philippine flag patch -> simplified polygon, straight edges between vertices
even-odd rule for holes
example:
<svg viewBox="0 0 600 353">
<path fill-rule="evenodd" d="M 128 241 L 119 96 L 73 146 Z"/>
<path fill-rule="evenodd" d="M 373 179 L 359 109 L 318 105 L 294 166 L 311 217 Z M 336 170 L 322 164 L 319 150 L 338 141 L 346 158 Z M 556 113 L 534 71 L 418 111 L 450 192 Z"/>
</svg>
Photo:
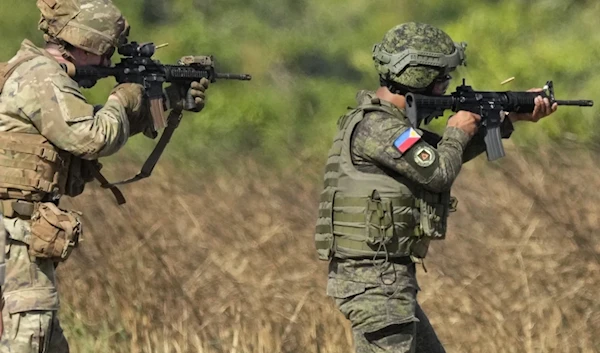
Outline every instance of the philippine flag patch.
<svg viewBox="0 0 600 353">
<path fill-rule="evenodd" d="M 402 133 L 394 142 L 394 146 L 403 154 L 408 150 L 416 143 L 422 138 L 415 129 L 409 128 Z"/>
</svg>

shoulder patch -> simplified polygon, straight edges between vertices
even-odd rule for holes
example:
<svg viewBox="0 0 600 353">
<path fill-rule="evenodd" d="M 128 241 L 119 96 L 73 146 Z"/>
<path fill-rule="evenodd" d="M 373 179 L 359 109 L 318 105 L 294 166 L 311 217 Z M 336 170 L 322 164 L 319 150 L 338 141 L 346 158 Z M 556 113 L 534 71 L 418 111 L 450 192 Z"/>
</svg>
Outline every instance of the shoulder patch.
<svg viewBox="0 0 600 353">
<path fill-rule="evenodd" d="M 417 131 L 411 127 L 406 130 L 399 135 L 393 143 L 396 148 L 399 152 L 403 154 L 407 151 L 421 139 L 421 135 Z"/>
<path fill-rule="evenodd" d="M 415 151 L 414 156 L 414 160 L 416 164 L 422 167 L 427 167 L 432 165 L 436 159 L 436 155 L 432 148 L 426 145 L 418 146 Z"/>
</svg>

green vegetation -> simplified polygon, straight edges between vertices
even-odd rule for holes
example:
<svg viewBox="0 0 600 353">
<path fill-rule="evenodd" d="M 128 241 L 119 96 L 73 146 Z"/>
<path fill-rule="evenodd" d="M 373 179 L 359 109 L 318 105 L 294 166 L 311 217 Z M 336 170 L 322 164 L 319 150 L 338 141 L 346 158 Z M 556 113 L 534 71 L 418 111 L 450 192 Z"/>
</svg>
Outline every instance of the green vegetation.
<svg viewBox="0 0 600 353">
<path fill-rule="evenodd" d="M 560 98 L 579 98 L 594 99 L 600 88 L 599 72 L 600 42 L 596 21 L 600 6 L 597 2 L 568 0 L 442 1 L 415 2 L 386 0 L 375 3 L 365 0 L 289 0 L 273 2 L 258 0 L 185 1 L 181 0 L 115 0 L 132 23 L 132 40 L 170 44 L 158 52 L 157 58 L 164 62 L 173 62 L 181 56 L 189 54 L 214 54 L 221 71 L 248 72 L 254 76 L 251 82 L 218 82 L 209 89 L 209 102 L 204 112 L 196 116 L 188 115 L 168 151 L 169 157 L 212 165 L 220 159 L 253 155 L 280 164 L 290 157 L 306 159 L 322 155 L 329 145 L 337 117 L 351 104 L 356 90 L 376 87 L 377 83 L 370 56 L 370 48 L 395 24 L 411 20 L 432 23 L 444 29 L 457 41 L 468 41 L 468 67 L 457 72 L 451 87 L 458 85 L 462 76 L 477 89 L 496 90 L 522 90 L 541 86 L 549 79 L 554 80 L 557 94 Z M 552 118 L 537 125 L 527 124 L 519 127 L 514 139 L 521 143 L 560 140 L 568 134 L 588 143 L 598 136 L 598 107 L 590 108 L 564 108 Z M 42 42 L 36 27 L 38 13 L 33 3 L 14 0 L 4 0 L 6 8 L 11 8 L 11 18 L 0 23 L 0 60 L 10 59 L 24 36 Z M 113 83 L 107 80 L 88 93 L 91 101 L 101 103 Z M 140 136 L 126 149 L 139 155 L 145 155 L 153 142 Z M 503 87 L 499 82 L 514 75 L 517 79 Z M 436 121 L 436 129 L 443 127 L 444 121 Z"/>
<path fill-rule="evenodd" d="M 186 162 L 186 168 L 177 169 L 164 159 L 151 179 L 122 187 L 129 203 L 118 208 L 109 193 L 92 182 L 81 197 L 64 200 L 64 208 L 83 211 L 85 233 L 81 247 L 59 270 L 62 324 L 74 352 L 163 352 L 246 353 L 349 352 L 352 339 L 348 323 L 325 295 L 327 264 L 317 261 L 312 238 L 323 161 L 339 116 L 352 104 L 356 90 L 377 87 L 370 49 L 389 28 L 404 21 L 421 21 L 441 26 L 457 41 L 468 41 L 468 67 L 456 72 L 454 86 L 464 77 L 477 90 L 525 90 L 553 79 L 559 99 L 597 99 L 595 108 L 566 108 L 538 124 L 520 124 L 512 139 L 522 146 L 542 145 L 531 159 L 531 149 L 506 145 L 510 157 L 497 164 L 480 160 L 467 164 L 454 188 L 460 208 L 452 217 L 449 239 L 432 245 L 427 275 L 420 271 L 421 301 L 449 352 L 566 351 L 593 352 L 600 345 L 598 239 L 597 234 L 600 195 L 588 191 L 600 187 L 600 177 L 595 166 L 598 154 L 579 149 L 553 148 L 544 143 L 571 137 L 590 146 L 599 136 L 598 109 L 600 38 L 596 26 L 600 3 L 589 0 L 430 0 L 426 1 L 386 0 L 116 0 L 133 26 L 131 40 L 170 44 L 156 54 L 162 62 L 174 62 L 181 56 L 214 54 L 221 71 L 252 73 L 252 82 L 218 82 L 210 87 L 207 109 L 197 115 L 187 114 L 165 156 L 173 162 Z M 3 19 L 0 23 L 0 60 L 10 59 L 24 37 L 42 44 L 35 1 L 2 0 Z M 129 158 L 145 158 L 154 141 L 138 135 L 105 169 L 109 175 L 136 171 Z M 86 93 L 92 103 L 102 103 L 115 81 L 105 80 Z M 197 173 L 192 164 L 226 170 L 226 174 Z M 516 80 L 502 87 L 499 82 L 513 75 Z M 434 127 L 441 130 L 445 121 L 439 119 Z"/>
</svg>

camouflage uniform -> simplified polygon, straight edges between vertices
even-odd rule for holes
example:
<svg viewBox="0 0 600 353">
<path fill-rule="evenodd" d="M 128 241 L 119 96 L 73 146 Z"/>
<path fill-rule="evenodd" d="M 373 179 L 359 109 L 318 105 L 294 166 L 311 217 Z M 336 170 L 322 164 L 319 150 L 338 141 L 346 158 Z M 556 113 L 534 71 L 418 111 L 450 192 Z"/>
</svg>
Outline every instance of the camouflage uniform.
<svg viewBox="0 0 600 353">
<path fill-rule="evenodd" d="M 459 128 L 447 127 L 442 136 L 412 126 L 403 110 L 376 97 L 375 92 L 361 91 L 357 94 L 357 108 L 351 110 L 338 121 L 338 134 L 329 155 L 325 176 L 325 188 L 321 195 L 315 239 L 320 259 L 329 261 L 328 295 L 334 298 L 339 309 L 352 324 L 356 353 L 392 352 L 396 353 L 415 352 L 446 352 L 417 301 L 418 286 L 415 263 L 423 262 L 430 240 L 443 239 L 451 198 L 447 197 L 463 163 L 486 151 L 482 134 L 477 134 L 472 138 Z M 418 50 L 451 54 L 454 48 L 452 41 L 441 31 L 430 26 L 412 23 L 396 27 L 387 33 L 381 46 L 387 46 L 387 51 L 394 53 L 416 46 Z M 388 68 L 378 68 L 383 82 L 392 80 L 415 91 L 425 89 L 440 73 L 440 69 L 408 67 L 399 78 L 389 74 Z M 395 144 L 399 137 L 412 130 L 418 135 L 412 146 L 402 152 Z M 504 138 L 513 130 L 508 118 L 502 128 Z M 425 226 L 424 218 L 433 220 L 432 224 Z"/>
<path fill-rule="evenodd" d="M 0 195 L 3 202 L 14 199 L 39 203 L 57 203 L 62 193 L 72 196 L 82 193 L 85 182 L 91 180 L 85 176 L 85 162 L 115 153 L 126 143 L 132 128 L 124 106 L 117 100 L 110 100 L 102 107 L 98 109 L 87 103 L 78 86 L 66 73 L 49 53 L 25 40 L 17 54 L 9 63 L 26 58 L 9 76 L 0 92 L 0 164 L 4 167 L 0 177 Z M 55 273 L 56 259 L 34 257 L 27 251 L 32 240 L 32 214 L 8 213 L 4 202 L 3 214 L 3 224 L 7 234 L 6 258 L 7 262 L 4 296 L 6 303 L 3 312 L 5 331 L 0 344 L 0 352 L 68 352 L 69 348 L 57 319 L 59 304 Z M 57 20 L 52 23 L 61 27 L 66 38 L 85 36 L 86 27 L 82 27 L 80 23 L 92 23 L 99 34 L 82 43 L 81 47 L 100 54 L 109 50 L 113 44 L 102 28 L 117 32 L 124 30 L 125 24 L 119 12 L 107 1 L 58 2 L 49 0 L 41 0 L 37 3 L 45 14 L 53 10 Z M 26 151 L 27 143 L 21 142 L 16 150 L 8 139 L 27 141 L 40 138 L 45 140 L 41 154 L 57 156 L 61 162 L 55 175 L 55 189 L 42 191 L 34 189 L 25 191 L 5 181 L 12 177 L 32 176 L 35 172 L 19 169 L 27 165 L 19 158 L 41 152 Z M 47 35 L 52 33 L 52 28 L 48 29 L 47 21 L 42 20 L 40 26 Z M 78 11 L 80 5 L 81 10 L 75 22 L 69 11 Z M 69 43 L 80 43 L 72 39 Z"/>
</svg>

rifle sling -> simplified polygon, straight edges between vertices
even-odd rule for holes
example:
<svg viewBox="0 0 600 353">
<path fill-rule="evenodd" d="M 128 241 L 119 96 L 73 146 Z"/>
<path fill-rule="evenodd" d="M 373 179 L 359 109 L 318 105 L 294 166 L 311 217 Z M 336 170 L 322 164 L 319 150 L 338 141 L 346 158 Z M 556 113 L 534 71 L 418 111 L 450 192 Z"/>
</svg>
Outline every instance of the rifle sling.
<svg viewBox="0 0 600 353">
<path fill-rule="evenodd" d="M 102 188 L 108 188 L 112 192 L 116 199 L 119 206 L 120 205 L 125 204 L 126 200 L 124 196 L 120 190 L 115 186 L 110 184 L 106 178 L 101 174 L 100 169 L 98 164 L 93 164 L 91 169 L 94 176 L 100 183 Z"/>
<path fill-rule="evenodd" d="M 101 183 L 101 187 L 111 189 L 115 194 L 115 189 L 124 201 L 121 203 L 116 193 L 115 196 L 119 204 L 126 203 L 125 202 L 124 198 L 116 186 L 128 184 L 149 177 L 165 149 L 177 127 L 178 127 L 182 117 L 182 109 L 175 108 L 170 113 L 167 120 L 167 125 L 154 149 L 143 165 L 139 173 L 133 177 L 125 180 L 113 183 L 109 183 L 103 176 L 104 181 L 97 178 Z"/>
</svg>

